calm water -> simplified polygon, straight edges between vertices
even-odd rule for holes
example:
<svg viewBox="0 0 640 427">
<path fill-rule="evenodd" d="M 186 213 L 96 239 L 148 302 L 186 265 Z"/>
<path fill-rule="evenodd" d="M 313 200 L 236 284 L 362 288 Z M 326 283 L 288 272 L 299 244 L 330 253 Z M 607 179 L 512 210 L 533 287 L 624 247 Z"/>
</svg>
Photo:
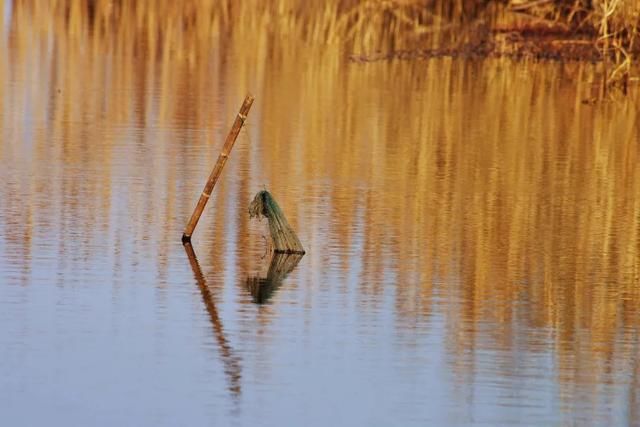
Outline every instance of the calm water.
<svg viewBox="0 0 640 427">
<path fill-rule="evenodd" d="M 5 3 L 0 34 L 0 407 L 3 426 L 224 425 L 386 426 L 437 425 L 640 425 L 640 152 L 637 98 L 591 106 L 580 103 L 593 91 L 589 66 L 457 60 L 355 64 L 335 48 L 321 54 L 288 40 L 279 45 L 252 33 L 197 42 L 169 34 L 158 45 L 139 49 L 129 34 L 99 36 L 43 18 L 42 12 L 15 10 Z M 265 253 L 265 224 L 248 220 L 247 204 L 264 186 L 274 194 L 308 251 L 289 274 L 257 292 L 248 283 L 267 276 L 270 259 Z M 257 100 L 194 236 L 193 253 L 179 243 L 182 231 L 246 91 Z"/>
</svg>

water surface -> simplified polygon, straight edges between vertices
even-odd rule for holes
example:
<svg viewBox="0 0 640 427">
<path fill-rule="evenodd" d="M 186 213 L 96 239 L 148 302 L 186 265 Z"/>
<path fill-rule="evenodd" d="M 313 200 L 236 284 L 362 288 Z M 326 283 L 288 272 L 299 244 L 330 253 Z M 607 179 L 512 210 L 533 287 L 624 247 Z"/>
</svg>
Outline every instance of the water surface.
<svg viewBox="0 0 640 427">
<path fill-rule="evenodd" d="M 356 64 L 340 49 L 311 49 L 290 39 L 276 43 L 254 33 L 185 41 L 168 30 L 158 44 L 142 48 L 127 34 L 88 34 L 80 27 L 47 19 L 43 11 L 5 7 L 0 36 L 0 408 L 7 425 L 363 425 L 640 425 L 640 191 L 638 110 L 634 99 L 585 106 L 593 78 L 588 65 L 442 59 Z M 248 220 L 247 207 L 254 194 L 266 186 L 276 198 L 308 251 L 287 276 L 266 284 L 270 260 L 265 244 L 266 224 Z M 181 233 L 246 92 L 254 93 L 256 102 L 195 234 L 192 249 L 180 244 Z"/>
</svg>

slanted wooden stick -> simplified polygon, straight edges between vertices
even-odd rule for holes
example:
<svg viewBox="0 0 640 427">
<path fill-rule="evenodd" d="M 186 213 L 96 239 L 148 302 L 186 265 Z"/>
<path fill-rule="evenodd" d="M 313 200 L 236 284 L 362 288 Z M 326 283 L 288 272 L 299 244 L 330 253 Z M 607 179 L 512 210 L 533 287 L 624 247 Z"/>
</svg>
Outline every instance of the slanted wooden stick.
<svg viewBox="0 0 640 427">
<path fill-rule="evenodd" d="M 252 95 L 248 94 L 245 99 L 226 139 L 220 154 L 201 195 L 182 236 L 182 242 L 186 243 L 191 241 L 191 237 L 215 185 L 220 175 L 240 131 L 245 121 L 254 99 Z"/>
</svg>

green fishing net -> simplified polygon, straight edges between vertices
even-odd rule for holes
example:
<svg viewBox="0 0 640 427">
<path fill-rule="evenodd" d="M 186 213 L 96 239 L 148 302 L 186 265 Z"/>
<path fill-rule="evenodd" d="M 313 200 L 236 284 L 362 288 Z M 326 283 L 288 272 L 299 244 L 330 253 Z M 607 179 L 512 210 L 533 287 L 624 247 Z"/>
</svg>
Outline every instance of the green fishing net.
<svg viewBox="0 0 640 427">
<path fill-rule="evenodd" d="M 269 229 L 275 252 L 288 253 L 296 253 L 305 254 L 304 249 L 300 241 L 288 222 L 283 212 L 271 194 L 265 190 L 258 192 L 249 206 L 249 214 L 251 218 L 256 217 L 267 217 Z"/>
</svg>

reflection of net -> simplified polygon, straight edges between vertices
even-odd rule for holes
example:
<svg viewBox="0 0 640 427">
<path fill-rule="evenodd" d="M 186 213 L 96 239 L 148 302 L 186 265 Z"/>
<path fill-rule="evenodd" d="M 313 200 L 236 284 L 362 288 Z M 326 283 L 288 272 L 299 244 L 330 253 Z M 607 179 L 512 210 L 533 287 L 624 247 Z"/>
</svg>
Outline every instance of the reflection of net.
<svg viewBox="0 0 640 427">
<path fill-rule="evenodd" d="M 249 206 L 249 214 L 251 218 L 263 216 L 267 218 L 271 237 L 274 247 L 275 252 L 286 253 L 297 253 L 304 254 L 305 252 L 303 247 L 297 236 L 287 221 L 282 211 L 275 200 L 268 191 L 263 190 L 258 192 Z"/>
<path fill-rule="evenodd" d="M 291 254 L 275 253 L 272 257 L 266 279 L 256 276 L 247 278 L 246 283 L 248 289 L 254 298 L 254 302 L 260 304 L 266 303 L 272 295 L 278 288 L 286 277 L 297 265 L 303 256 L 302 254 Z"/>
</svg>

